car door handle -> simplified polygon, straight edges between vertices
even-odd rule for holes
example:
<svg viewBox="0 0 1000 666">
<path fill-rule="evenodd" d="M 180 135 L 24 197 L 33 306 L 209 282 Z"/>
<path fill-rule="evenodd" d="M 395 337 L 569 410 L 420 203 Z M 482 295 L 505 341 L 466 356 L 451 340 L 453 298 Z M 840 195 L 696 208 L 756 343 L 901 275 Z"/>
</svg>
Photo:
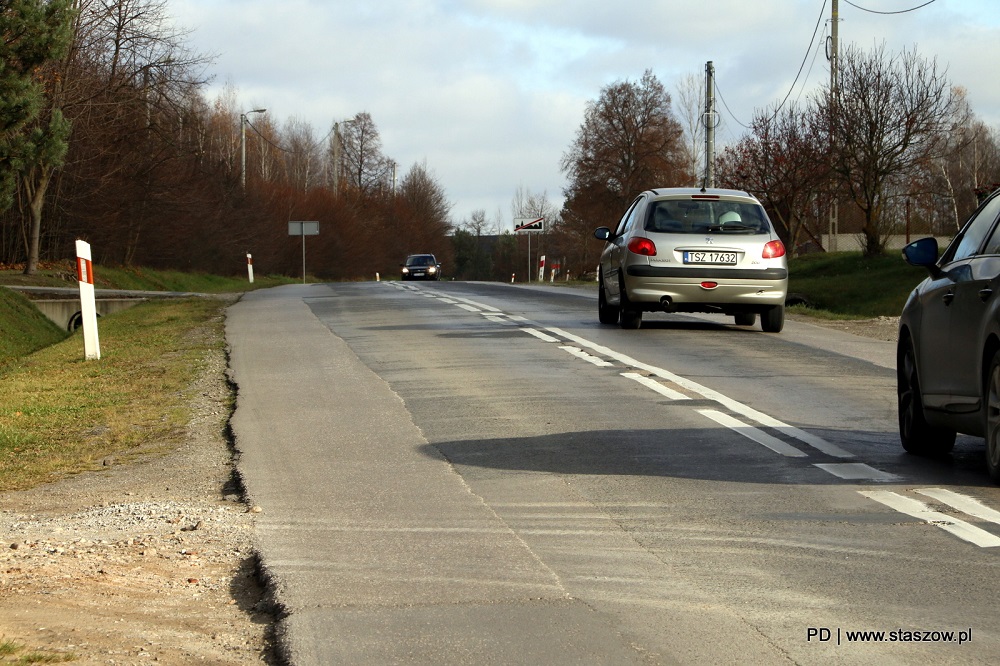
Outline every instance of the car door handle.
<svg viewBox="0 0 1000 666">
<path fill-rule="evenodd" d="M 985 302 L 992 296 L 993 292 L 992 288 L 988 287 L 985 287 L 978 292 L 981 300 Z"/>
<path fill-rule="evenodd" d="M 950 290 L 943 295 L 943 300 L 946 305 L 950 305 L 954 299 L 955 295 L 954 291 Z"/>
</svg>

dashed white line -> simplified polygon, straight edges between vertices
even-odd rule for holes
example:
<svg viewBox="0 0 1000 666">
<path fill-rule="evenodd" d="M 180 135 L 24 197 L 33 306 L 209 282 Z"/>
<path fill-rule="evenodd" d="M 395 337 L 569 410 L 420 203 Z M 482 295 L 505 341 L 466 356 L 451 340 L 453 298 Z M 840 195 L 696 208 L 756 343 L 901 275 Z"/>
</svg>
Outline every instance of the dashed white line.
<svg viewBox="0 0 1000 666">
<path fill-rule="evenodd" d="M 530 328 L 521 328 L 520 330 L 537 338 L 545 342 L 553 343 L 560 342 L 560 340 L 545 333 L 536 329 Z"/>
<path fill-rule="evenodd" d="M 968 515 L 991 523 L 1000 524 L 1000 512 L 987 506 L 977 499 L 960 494 L 950 490 L 937 488 L 928 488 L 924 489 L 918 489 L 914 491 L 932 498 Z"/>
<path fill-rule="evenodd" d="M 1000 547 L 1000 537 L 975 526 L 965 521 L 934 510 L 920 501 L 889 491 L 859 491 L 860 494 L 899 512 L 938 527 L 964 540 L 981 547 Z"/>
<path fill-rule="evenodd" d="M 628 373 L 622 373 L 623 377 L 633 380 L 669 399 L 674 400 L 690 400 L 689 396 L 669 388 L 649 377 L 635 373 Z"/>
<path fill-rule="evenodd" d="M 601 358 L 591 355 L 576 347 L 570 346 L 561 346 L 559 348 L 581 359 L 591 363 L 599 367 L 611 367 L 613 364 Z"/>
<path fill-rule="evenodd" d="M 877 482 L 888 482 L 901 480 L 899 476 L 879 470 L 863 463 L 817 463 L 815 466 L 833 475 L 846 480 L 861 480 Z"/>
<path fill-rule="evenodd" d="M 707 399 L 712 400 L 732 411 L 767 427 L 773 428 L 826 454 L 838 458 L 854 458 L 853 454 L 833 444 L 756 410 L 709 388 L 658 367 L 643 363 L 635 359 L 557 328 L 547 328 L 548 331 L 607 357 L 612 358 L 624 364 L 650 373 L 667 380 L 683 388 L 698 394 Z"/>
<path fill-rule="evenodd" d="M 807 454 L 785 442 L 774 437 L 731 416 L 715 410 L 704 409 L 696 411 L 701 414 L 731 430 L 766 447 L 774 452 L 787 457 L 807 457 Z"/>
</svg>

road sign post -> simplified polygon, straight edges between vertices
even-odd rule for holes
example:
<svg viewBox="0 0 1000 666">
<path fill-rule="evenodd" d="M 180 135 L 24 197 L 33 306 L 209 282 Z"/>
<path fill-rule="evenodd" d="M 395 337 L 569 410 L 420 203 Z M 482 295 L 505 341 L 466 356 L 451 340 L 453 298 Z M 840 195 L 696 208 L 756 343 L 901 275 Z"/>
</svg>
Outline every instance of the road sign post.
<svg viewBox="0 0 1000 666">
<path fill-rule="evenodd" d="M 541 217 L 537 218 L 514 218 L 514 227 L 515 233 L 527 233 L 528 237 L 528 260 L 527 281 L 530 282 L 533 270 L 531 250 L 531 238 L 532 232 L 541 232 L 544 228 L 544 218 Z"/>
<path fill-rule="evenodd" d="M 288 234 L 291 236 L 301 236 L 302 240 L 302 280 L 304 285 L 306 280 L 306 260 L 305 237 L 319 234 L 319 221 L 288 221 Z"/>
</svg>

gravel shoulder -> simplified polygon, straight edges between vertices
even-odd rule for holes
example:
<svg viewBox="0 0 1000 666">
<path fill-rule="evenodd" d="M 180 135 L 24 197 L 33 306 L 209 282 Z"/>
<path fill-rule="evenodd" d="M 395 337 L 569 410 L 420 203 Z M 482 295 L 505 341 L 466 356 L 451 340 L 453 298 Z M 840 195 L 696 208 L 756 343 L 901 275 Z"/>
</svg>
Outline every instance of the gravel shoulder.
<svg viewBox="0 0 1000 666">
<path fill-rule="evenodd" d="M 75 664 L 276 664 L 268 642 L 274 619 L 257 575 L 253 512 L 244 504 L 233 471 L 233 454 L 224 436 L 229 402 L 225 355 L 215 351 L 189 394 L 194 408 L 185 444 L 165 454 L 151 453 L 125 465 L 104 459 L 102 470 L 84 473 L 26 491 L 0 494 L 0 645 L 15 645 L 19 649 L 9 656 L 0 652 L 0 665 L 30 656 L 49 662 L 65 660 Z"/>
<path fill-rule="evenodd" d="M 278 663 L 270 642 L 275 617 L 257 573 L 253 509 L 245 505 L 234 472 L 233 453 L 223 434 L 229 414 L 225 355 L 214 352 L 190 393 L 194 413 L 184 445 L 166 454 L 152 453 L 122 465 L 105 459 L 103 468 L 24 491 L 0 494 L 0 645 L 13 644 L 21 649 L 10 656 L 0 651 L 0 663 L 14 663 L 28 655 L 86 665 L 189 664 L 249 665 Z M 794 319 L 880 340 L 895 340 L 898 319 L 886 317 L 868 320 L 828 321 L 792 314 Z"/>
</svg>

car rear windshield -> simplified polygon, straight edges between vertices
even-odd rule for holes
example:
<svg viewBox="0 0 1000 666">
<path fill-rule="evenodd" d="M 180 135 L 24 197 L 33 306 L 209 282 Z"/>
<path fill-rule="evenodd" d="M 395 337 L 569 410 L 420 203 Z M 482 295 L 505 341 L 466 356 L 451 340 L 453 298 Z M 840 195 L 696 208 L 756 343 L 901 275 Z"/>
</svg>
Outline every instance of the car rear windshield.
<svg viewBox="0 0 1000 666">
<path fill-rule="evenodd" d="M 648 231 L 663 233 L 693 234 L 714 233 L 755 234 L 769 233 L 770 227 L 762 206 L 756 204 L 721 200 L 709 200 L 673 199 L 653 202 L 649 209 L 644 229 Z"/>
</svg>

